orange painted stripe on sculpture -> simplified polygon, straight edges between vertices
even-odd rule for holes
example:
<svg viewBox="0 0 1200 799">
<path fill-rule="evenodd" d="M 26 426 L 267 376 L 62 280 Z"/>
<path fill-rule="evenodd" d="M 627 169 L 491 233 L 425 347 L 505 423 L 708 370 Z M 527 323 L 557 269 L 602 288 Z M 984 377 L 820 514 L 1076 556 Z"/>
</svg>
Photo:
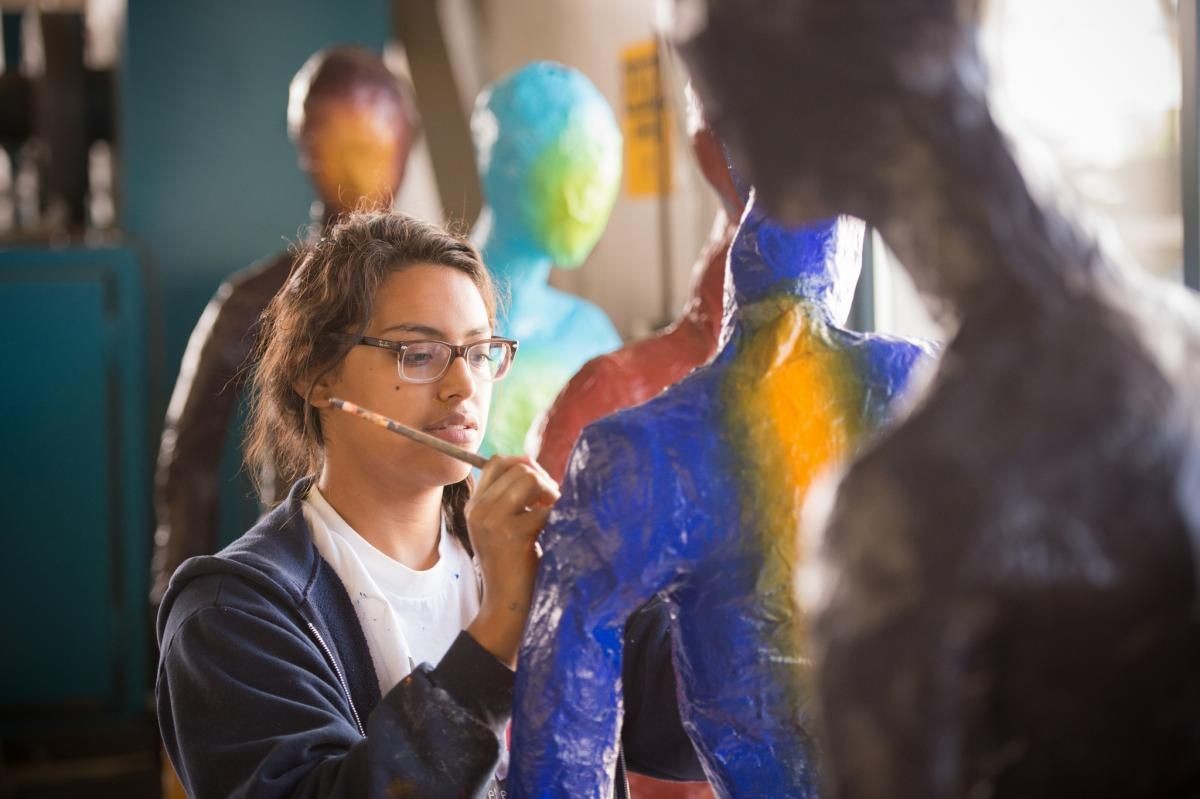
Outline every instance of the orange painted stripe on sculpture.
<svg viewBox="0 0 1200 799">
<path fill-rule="evenodd" d="M 747 341 L 728 383 L 738 446 L 742 451 L 742 463 L 751 467 L 743 476 L 743 491 L 749 500 L 746 524 L 758 537 L 764 552 L 770 552 L 758 581 L 759 595 L 779 614 L 792 616 L 791 578 L 804 553 L 797 552 L 800 516 L 806 494 L 817 476 L 846 457 L 858 432 L 859 379 L 849 360 L 829 343 L 824 321 L 809 317 L 803 309 L 790 309 Z M 804 638 L 803 619 L 797 618 L 793 631 Z"/>
</svg>

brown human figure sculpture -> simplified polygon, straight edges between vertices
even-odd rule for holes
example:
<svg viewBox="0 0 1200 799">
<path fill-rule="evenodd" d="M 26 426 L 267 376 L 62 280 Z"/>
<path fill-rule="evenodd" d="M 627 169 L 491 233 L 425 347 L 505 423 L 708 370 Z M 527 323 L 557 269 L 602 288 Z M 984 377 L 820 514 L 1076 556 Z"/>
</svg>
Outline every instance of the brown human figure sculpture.
<svg viewBox="0 0 1200 799">
<path fill-rule="evenodd" d="M 715 216 L 709 237 L 694 266 L 691 296 L 681 315 L 666 331 L 630 343 L 618 350 L 597 357 L 586 363 L 564 388 L 545 417 L 537 460 L 555 479 L 561 481 L 572 449 L 584 427 L 603 416 L 647 401 L 710 359 L 716 351 L 722 322 L 724 285 L 728 252 L 744 206 L 732 179 L 723 147 L 711 128 L 701 120 L 697 103 L 689 97 L 692 110 L 688 120 L 692 149 L 704 177 L 717 193 L 722 204 Z"/>
<path fill-rule="evenodd" d="M 284 283 L 294 262 L 292 252 L 281 252 L 238 272 L 220 286 L 191 334 L 169 406 L 159 456 L 156 483 L 157 524 L 152 572 L 152 600 L 155 607 L 175 569 L 187 558 L 217 550 L 221 458 L 242 390 L 245 363 L 254 343 L 254 325 L 268 302 Z M 318 194 L 312 213 L 314 234 L 344 211 L 377 205 L 389 207 L 403 180 L 410 150 L 420 131 L 412 86 L 388 70 L 378 54 L 354 46 L 320 50 L 303 65 L 291 82 L 287 112 L 289 134 L 297 146 L 300 167 L 310 176 Z"/>
<path fill-rule="evenodd" d="M 1033 198 L 988 108 L 983 65 L 974 39 L 974 4 L 960 0 L 766 0 L 749 12 L 738 0 L 678 0 L 674 33 L 712 122 L 773 213 L 788 222 L 849 212 L 878 228 L 934 309 L 955 317 L 959 325 L 928 390 L 906 419 L 859 458 L 816 518 L 823 519 L 819 566 L 801 594 L 816 613 L 812 644 L 827 795 L 837 799 L 1200 796 L 1200 304 L 1186 290 L 1119 267 L 1056 209 Z"/>
</svg>

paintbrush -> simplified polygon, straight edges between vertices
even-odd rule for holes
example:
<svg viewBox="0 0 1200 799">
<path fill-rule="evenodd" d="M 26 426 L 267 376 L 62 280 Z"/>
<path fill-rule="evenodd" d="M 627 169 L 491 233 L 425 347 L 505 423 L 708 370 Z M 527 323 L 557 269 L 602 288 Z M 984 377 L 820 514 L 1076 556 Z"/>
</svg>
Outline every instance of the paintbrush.
<svg viewBox="0 0 1200 799">
<path fill-rule="evenodd" d="M 430 447 L 446 455 L 481 469 L 487 464 L 488 459 L 476 453 L 465 450 L 426 433 L 405 425 L 380 414 L 361 407 L 348 401 L 331 397 L 328 402 L 333 407 L 358 416 L 388 430 Z"/>
</svg>

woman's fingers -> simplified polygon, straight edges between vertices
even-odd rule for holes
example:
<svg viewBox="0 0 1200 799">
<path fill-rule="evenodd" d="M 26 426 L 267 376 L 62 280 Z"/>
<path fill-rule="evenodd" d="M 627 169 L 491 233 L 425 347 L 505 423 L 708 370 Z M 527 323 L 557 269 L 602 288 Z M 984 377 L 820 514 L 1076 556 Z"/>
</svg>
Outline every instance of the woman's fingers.
<svg viewBox="0 0 1200 799">
<path fill-rule="evenodd" d="M 467 509 L 468 528 L 477 552 L 484 556 L 492 552 L 503 558 L 499 553 L 511 544 L 522 544 L 509 555 L 523 552 L 526 545 L 534 540 L 546 523 L 552 506 L 559 496 L 557 486 L 540 468 L 524 459 L 508 459 L 495 464 L 487 485 L 473 495 Z"/>
<path fill-rule="evenodd" d="M 472 493 L 470 504 L 476 507 L 488 507 L 506 492 L 521 476 L 522 472 L 518 464 L 506 459 L 500 460 L 493 458 L 486 468 L 479 484 Z"/>
<path fill-rule="evenodd" d="M 540 466 L 528 456 L 492 456 L 483 469 L 479 481 L 476 487 L 476 493 L 481 493 L 490 487 L 495 482 L 514 469 L 523 466 L 540 470 Z"/>
<path fill-rule="evenodd" d="M 559 497 L 557 485 L 544 473 L 522 470 L 517 477 L 505 486 L 504 493 L 511 504 L 517 505 L 521 508 L 544 507 L 551 507 Z"/>
<path fill-rule="evenodd" d="M 497 478 L 501 477 L 515 465 L 517 459 L 500 456 L 492 456 L 483 468 L 478 482 L 473 493 L 478 496 L 487 490 Z"/>
<path fill-rule="evenodd" d="M 557 495 L 534 476 L 519 472 L 503 482 L 496 482 L 487 496 L 481 498 L 469 514 L 468 521 L 483 530 L 506 529 L 523 532 L 528 529 L 526 525 L 513 526 L 516 521 L 531 518 L 538 520 L 533 529 L 539 530 L 547 517 Z"/>
<path fill-rule="evenodd" d="M 471 505 L 477 507 L 494 504 L 509 512 L 515 512 L 532 507 L 549 507 L 559 498 L 558 486 L 540 466 L 526 457 L 494 458 L 485 469 L 484 474 L 471 499 Z"/>
<path fill-rule="evenodd" d="M 521 538 L 528 538 L 536 536 L 543 528 L 548 520 L 551 511 L 548 507 L 529 510 L 513 520 L 510 524 L 511 531 Z"/>
</svg>

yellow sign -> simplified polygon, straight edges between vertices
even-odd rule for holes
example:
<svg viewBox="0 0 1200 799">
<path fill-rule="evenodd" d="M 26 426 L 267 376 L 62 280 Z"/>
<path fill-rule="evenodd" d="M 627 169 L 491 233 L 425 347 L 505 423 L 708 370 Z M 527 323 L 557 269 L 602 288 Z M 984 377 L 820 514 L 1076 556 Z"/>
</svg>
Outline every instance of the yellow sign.
<svg viewBox="0 0 1200 799">
<path fill-rule="evenodd" d="M 623 123 L 626 187 L 631 196 L 656 196 L 671 192 L 671 151 L 670 142 L 671 128 L 663 92 L 657 41 L 651 40 L 624 48 L 621 53 L 623 80 Z"/>
</svg>

